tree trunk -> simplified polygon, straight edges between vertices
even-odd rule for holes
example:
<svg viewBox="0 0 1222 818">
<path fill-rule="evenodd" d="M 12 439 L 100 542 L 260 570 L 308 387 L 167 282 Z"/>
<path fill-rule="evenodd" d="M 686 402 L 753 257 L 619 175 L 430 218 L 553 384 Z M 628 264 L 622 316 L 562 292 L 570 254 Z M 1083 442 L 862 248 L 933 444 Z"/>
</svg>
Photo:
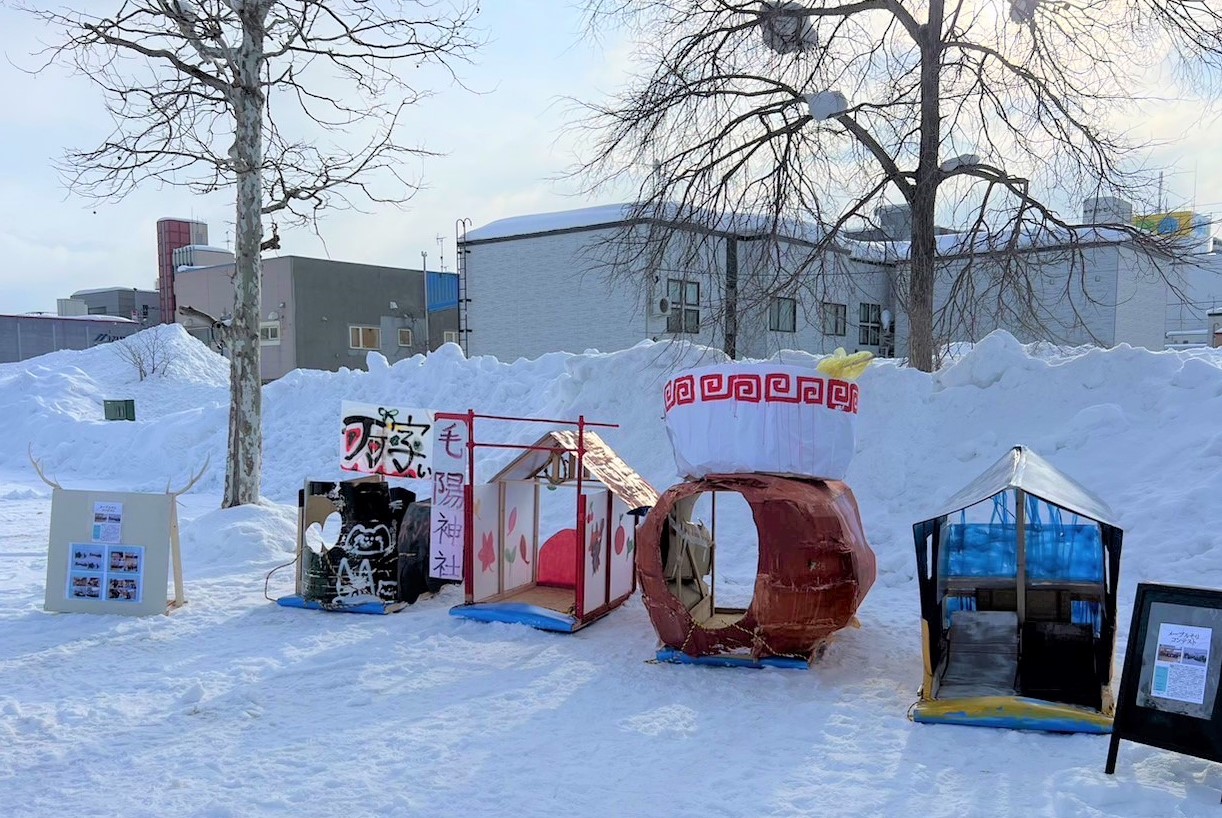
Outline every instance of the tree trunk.
<svg viewBox="0 0 1222 818">
<path fill-rule="evenodd" d="M 909 365 L 925 372 L 933 371 L 935 358 L 933 326 L 936 251 L 934 239 L 933 203 L 921 204 L 922 197 L 918 193 L 913 208 L 913 240 L 911 245 L 907 311 L 909 324 L 908 357 Z"/>
<path fill-rule="evenodd" d="M 262 184 L 262 131 L 265 100 L 260 80 L 265 31 L 266 3 L 247 3 L 242 8 L 243 39 L 238 59 L 239 79 L 232 91 L 236 125 L 234 146 L 230 149 L 236 172 L 236 198 L 234 304 L 233 319 L 227 331 L 231 365 L 231 401 L 229 419 L 229 450 L 223 507 L 254 503 L 259 500 L 262 449 L 259 323 L 261 300 Z"/>
<path fill-rule="evenodd" d="M 933 372 L 935 359 L 934 316 L 934 298 L 936 275 L 936 246 L 935 229 L 937 188 L 940 181 L 940 83 L 944 0 L 931 0 L 927 26 L 922 27 L 920 44 L 921 56 L 920 153 L 912 202 L 912 232 L 909 258 L 910 264 L 907 307 L 909 322 L 908 360 L 910 365 L 924 372 Z"/>
</svg>

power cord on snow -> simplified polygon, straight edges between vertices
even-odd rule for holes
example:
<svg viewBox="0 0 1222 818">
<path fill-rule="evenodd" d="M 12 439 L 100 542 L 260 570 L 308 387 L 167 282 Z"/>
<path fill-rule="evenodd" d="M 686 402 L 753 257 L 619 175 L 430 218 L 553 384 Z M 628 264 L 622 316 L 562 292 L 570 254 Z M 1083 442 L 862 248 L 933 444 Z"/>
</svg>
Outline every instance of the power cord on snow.
<svg viewBox="0 0 1222 818">
<path fill-rule="evenodd" d="M 270 581 L 273 575 L 279 571 L 296 563 L 297 561 L 296 556 L 294 559 L 273 568 L 265 577 L 264 596 L 270 601 L 276 601 L 276 599 L 270 596 L 268 592 Z"/>
</svg>

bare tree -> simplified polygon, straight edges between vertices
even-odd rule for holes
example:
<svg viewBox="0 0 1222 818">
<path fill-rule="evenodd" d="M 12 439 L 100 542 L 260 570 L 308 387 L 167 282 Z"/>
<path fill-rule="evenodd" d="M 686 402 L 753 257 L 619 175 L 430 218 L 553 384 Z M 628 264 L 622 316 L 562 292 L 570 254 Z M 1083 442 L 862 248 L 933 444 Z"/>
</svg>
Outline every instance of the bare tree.
<svg viewBox="0 0 1222 818">
<path fill-rule="evenodd" d="M 1149 144 L 1129 132 L 1150 75 L 1175 71 L 1208 87 L 1222 65 L 1222 6 L 1202 0 L 799 0 L 588 0 L 593 29 L 620 24 L 637 35 L 642 70 L 624 91 L 606 103 L 586 106 L 593 158 L 579 169 L 592 187 L 633 185 L 637 193 L 632 222 L 612 256 L 617 269 L 640 272 L 683 258 L 695 225 L 772 241 L 773 272 L 756 299 L 822 286 L 833 254 L 880 224 L 876 215 L 886 203 L 905 205 L 912 223 L 875 260 L 902 268 L 895 296 L 909 323 L 909 362 L 924 371 L 934 368 L 937 344 L 988 307 L 1011 323 L 1041 327 L 1049 299 L 1090 302 L 1095 296 L 1083 278 L 1083 255 L 1101 244 L 1138 248 L 1153 274 L 1174 285 L 1170 269 L 1184 245 L 1137 229 L 1115 212 L 1080 219 L 1059 215 L 1055 203 L 1091 199 L 1151 203 L 1154 175 L 1141 164 Z M 967 227 L 940 238 L 935 216 L 959 218 Z M 1040 280 L 1053 260 L 1062 272 L 1055 280 Z M 726 309 L 741 309 L 742 294 L 729 292 Z M 792 238 L 805 242 L 809 252 L 794 255 Z M 945 304 L 935 304 L 938 286 L 951 292 Z"/>
<path fill-rule="evenodd" d="M 147 181 L 181 185 L 200 195 L 234 187 L 236 195 L 234 310 L 224 332 L 231 363 L 232 389 L 224 507 L 258 500 L 261 468 L 261 392 L 258 332 L 262 251 L 279 247 L 278 223 L 312 223 L 328 208 L 352 206 L 354 198 L 384 204 L 405 202 L 419 185 L 405 167 L 432 153 L 399 142 L 400 117 L 427 93 L 416 84 L 428 65 L 444 79 L 453 79 L 453 64 L 468 59 L 477 44 L 470 25 L 479 8 L 473 3 L 419 0 L 125 0 L 109 17 L 78 11 L 25 7 L 56 31 L 55 44 L 43 53 L 49 61 L 71 65 L 101 89 L 116 128 L 97 148 L 67 154 L 64 168 L 73 190 L 95 197 L 121 196 Z M 264 221 L 271 221 L 271 235 L 265 238 Z"/>
<path fill-rule="evenodd" d="M 163 375 L 175 358 L 174 349 L 166 334 L 157 327 L 153 327 L 112 342 L 112 349 L 119 358 L 128 363 L 135 369 L 139 381 L 158 375 Z"/>
</svg>

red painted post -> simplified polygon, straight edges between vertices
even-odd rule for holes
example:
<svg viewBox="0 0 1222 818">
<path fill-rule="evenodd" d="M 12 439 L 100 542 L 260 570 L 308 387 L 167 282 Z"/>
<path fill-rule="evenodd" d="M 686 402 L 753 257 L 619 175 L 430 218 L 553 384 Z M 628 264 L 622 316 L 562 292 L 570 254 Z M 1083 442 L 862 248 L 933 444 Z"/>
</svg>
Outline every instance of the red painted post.
<svg viewBox="0 0 1222 818">
<path fill-rule="evenodd" d="M 575 613 L 579 623 L 584 619 L 585 609 L 584 579 L 585 575 L 586 517 L 586 501 L 583 491 L 584 453 L 584 431 L 585 425 L 584 414 L 578 417 L 577 455 L 576 459 L 577 475 L 577 545 L 576 562 Z"/>
<path fill-rule="evenodd" d="M 474 411 L 469 409 L 466 416 L 468 457 L 467 480 L 464 490 L 464 564 L 463 577 L 465 602 L 471 605 L 474 601 L 474 496 L 475 460 Z"/>
</svg>

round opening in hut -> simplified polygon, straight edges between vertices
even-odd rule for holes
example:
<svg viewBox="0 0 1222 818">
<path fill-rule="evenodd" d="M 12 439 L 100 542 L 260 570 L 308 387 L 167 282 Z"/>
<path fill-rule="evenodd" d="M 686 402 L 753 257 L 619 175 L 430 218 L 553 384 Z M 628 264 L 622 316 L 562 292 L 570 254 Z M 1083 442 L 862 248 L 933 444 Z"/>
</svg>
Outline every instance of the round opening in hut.
<svg viewBox="0 0 1222 818">
<path fill-rule="evenodd" d="M 759 535 L 752 508 L 743 495 L 736 491 L 707 491 L 684 499 L 672 514 L 662 540 L 663 558 L 672 592 L 688 599 L 700 598 L 699 604 L 712 610 L 715 618 L 727 626 L 738 622 L 752 604 L 759 567 Z"/>
<path fill-rule="evenodd" d="M 759 474 L 713 475 L 676 485 L 663 494 L 638 531 L 638 571 L 647 611 L 664 645 L 694 657 L 750 652 L 754 658 L 788 657 L 808 660 L 830 634 L 848 624 L 876 576 L 875 557 L 865 540 L 855 500 L 849 487 L 841 482 L 797 479 Z M 715 567 L 743 563 L 741 550 L 733 559 L 716 562 L 717 533 L 694 515 L 699 497 L 715 492 L 719 513 L 710 517 L 721 524 L 721 505 L 730 494 L 740 495 L 753 517 L 758 536 L 758 557 L 752 590 L 745 608 L 722 606 L 726 601 L 714 588 L 722 584 Z M 738 537 L 729 538 L 729 554 L 738 546 Z"/>
</svg>

